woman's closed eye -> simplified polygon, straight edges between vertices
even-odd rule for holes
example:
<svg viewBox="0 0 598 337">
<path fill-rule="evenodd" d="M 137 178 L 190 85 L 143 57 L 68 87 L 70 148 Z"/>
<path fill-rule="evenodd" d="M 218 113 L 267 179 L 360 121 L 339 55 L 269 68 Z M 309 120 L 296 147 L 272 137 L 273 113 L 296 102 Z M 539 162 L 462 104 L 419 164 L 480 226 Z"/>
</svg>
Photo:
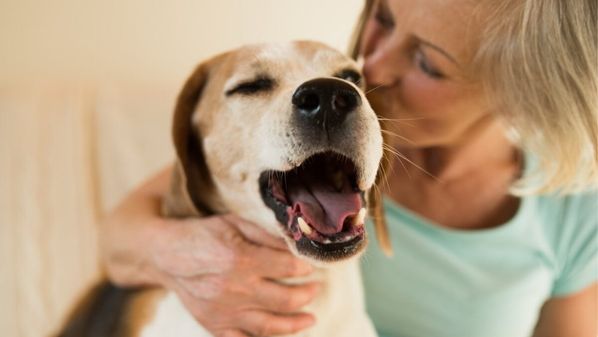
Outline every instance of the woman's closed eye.
<svg viewBox="0 0 598 337">
<path fill-rule="evenodd" d="M 377 23 L 385 29 L 390 30 L 395 27 L 395 22 L 394 18 L 387 5 L 383 0 L 377 6 L 374 12 L 374 18 Z"/>
<path fill-rule="evenodd" d="M 422 50 L 419 49 L 414 52 L 414 61 L 417 67 L 428 76 L 434 79 L 442 79 L 446 76 L 433 66 Z"/>
</svg>

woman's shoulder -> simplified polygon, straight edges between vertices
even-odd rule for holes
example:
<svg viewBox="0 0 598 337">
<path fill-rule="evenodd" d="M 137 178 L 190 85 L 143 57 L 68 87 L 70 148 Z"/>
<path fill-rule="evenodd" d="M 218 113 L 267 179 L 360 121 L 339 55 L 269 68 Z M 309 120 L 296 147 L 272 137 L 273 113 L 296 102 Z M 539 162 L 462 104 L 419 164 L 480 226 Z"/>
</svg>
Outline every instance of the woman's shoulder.
<svg viewBox="0 0 598 337">
<path fill-rule="evenodd" d="M 526 213 L 527 215 L 525 220 L 535 224 L 536 228 L 540 227 L 545 236 L 555 249 L 564 249 L 576 242 L 584 241 L 592 243 L 598 233 L 598 191 L 592 190 L 572 194 L 562 195 L 556 193 L 544 195 L 525 197 L 533 200 L 533 205 Z"/>
<path fill-rule="evenodd" d="M 536 196 L 536 202 L 535 213 L 541 216 L 545 222 L 554 223 L 567 223 L 594 227 L 598 226 L 598 190 L 589 190 L 565 195 L 556 194 L 558 193 Z"/>
<path fill-rule="evenodd" d="M 598 261 L 598 191 L 593 190 L 567 195 L 560 195 L 556 194 L 539 196 L 535 197 L 536 201 L 535 214 L 536 222 L 543 230 L 543 235 L 548 242 L 556 274 L 552 296 L 563 296 L 580 290 L 598 279 L 598 274 L 594 267 Z"/>
</svg>

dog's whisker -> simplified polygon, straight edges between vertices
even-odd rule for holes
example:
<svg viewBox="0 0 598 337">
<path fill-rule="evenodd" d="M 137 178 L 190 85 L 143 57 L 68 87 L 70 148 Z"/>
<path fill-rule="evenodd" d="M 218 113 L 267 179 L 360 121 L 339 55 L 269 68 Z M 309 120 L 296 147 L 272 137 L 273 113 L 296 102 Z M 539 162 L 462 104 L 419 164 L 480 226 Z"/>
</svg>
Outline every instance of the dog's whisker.
<svg viewBox="0 0 598 337">
<path fill-rule="evenodd" d="M 389 118 L 377 116 L 377 119 L 380 121 L 389 121 L 394 122 L 409 121 L 418 120 L 422 120 L 426 119 L 425 117 L 413 118 Z"/>
<path fill-rule="evenodd" d="M 392 148 L 385 144 L 383 146 L 385 150 L 389 153 L 394 155 L 398 158 L 402 158 L 403 159 L 425 174 L 437 181 L 441 181 L 438 178 L 426 170 L 409 159 L 404 155 L 398 151 Z"/>
<path fill-rule="evenodd" d="M 380 170 L 382 175 L 381 177 L 382 183 L 386 186 L 387 190 L 390 190 L 390 185 L 388 179 L 389 176 L 387 171 L 386 170 L 387 167 L 391 167 L 390 163 L 391 163 L 390 159 L 385 155 L 386 156 L 383 156 L 382 160 L 386 160 L 387 165 L 382 165 L 380 166 Z M 374 187 L 378 188 L 378 186 L 376 186 Z M 381 194 L 381 189 L 380 192 Z"/>
<path fill-rule="evenodd" d="M 415 127 L 415 125 L 409 121 L 388 121 L 380 120 L 378 121 L 382 124 L 384 123 L 393 124 L 397 124 L 401 126 L 405 126 L 404 125 L 411 127 Z"/>
<path fill-rule="evenodd" d="M 410 173 L 403 161 L 404 160 L 400 157 L 402 156 L 396 156 L 404 171 L 407 175 L 410 181 L 411 180 L 412 180 L 411 174 Z M 391 154 L 392 152 L 389 151 Z M 388 148 L 386 149 L 388 150 Z"/>
<path fill-rule="evenodd" d="M 287 178 L 288 176 L 282 172 L 279 172 L 280 179 L 281 179 L 284 185 L 284 189 L 287 190 L 288 190 L 288 183 Z"/>
<path fill-rule="evenodd" d="M 370 263 L 369 259 L 367 255 L 368 254 L 362 254 L 362 256 L 360 258 L 360 263 L 362 263 L 366 265 Z"/>
<path fill-rule="evenodd" d="M 382 87 L 383 87 L 383 85 L 379 85 L 375 87 L 370 89 L 365 92 L 366 95 Z"/>
<path fill-rule="evenodd" d="M 406 141 L 407 142 L 411 144 L 413 144 L 415 143 L 411 140 L 405 137 L 391 131 L 387 130 L 381 130 L 382 133 L 389 136 L 399 138 Z"/>
<path fill-rule="evenodd" d="M 414 127 L 416 126 L 412 123 L 407 121 L 379 121 L 382 123 L 396 124 L 400 124 L 402 126 L 407 125 L 405 126 Z"/>
</svg>

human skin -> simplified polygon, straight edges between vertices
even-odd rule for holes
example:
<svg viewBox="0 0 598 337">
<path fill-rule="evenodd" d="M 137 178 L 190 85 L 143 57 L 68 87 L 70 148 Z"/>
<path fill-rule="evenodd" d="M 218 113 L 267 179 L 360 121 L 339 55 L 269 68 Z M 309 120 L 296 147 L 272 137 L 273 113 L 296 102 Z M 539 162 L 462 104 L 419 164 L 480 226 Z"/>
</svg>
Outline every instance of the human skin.
<svg viewBox="0 0 598 337">
<path fill-rule="evenodd" d="M 522 165 L 520 153 L 505 136 L 505 130 L 481 91 L 480 80 L 470 73 L 471 61 L 483 27 L 483 13 L 468 0 L 387 0 L 382 2 L 367 22 L 364 32 L 361 53 L 364 57 L 364 75 L 371 92 L 372 103 L 382 112 L 391 151 L 401 155 L 394 156 L 383 187 L 388 197 L 440 226 L 465 230 L 473 230 L 497 226 L 512 218 L 519 205 L 519 200 L 508 193 L 509 186 L 521 173 Z M 167 189 L 169 167 L 129 196 L 106 220 L 102 229 L 104 255 L 111 279 L 123 286 L 160 285 L 175 291 L 192 314 L 216 336 L 242 336 L 292 333 L 312 325 L 315 317 L 297 311 L 317 294 L 317 283 L 289 287 L 270 282 L 270 278 L 309 275 L 311 268 L 285 251 L 282 242 L 262 231 L 256 226 L 231 215 L 181 221 L 159 218 L 159 198 Z M 567 297 L 550 299 L 543 307 L 535 336 L 595 336 L 597 285 Z M 256 256 L 269 262 L 265 268 L 246 256 Z"/>
<path fill-rule="evenodd" d="M 469 69 L 479 32 L 483 31 L 482 17 L 475 21 L 473 2 L 465 0 L 438 1 L 434 0 L 382 0 L 365 27 L 361 54 L 365 56 L 364 75 L 369 86 L 374 89 L 372 100 L 376 102 L 384 101 L 383 109 L 390 135 L 390 147 L 401 156 L 395 156 L 394 169 L 382 186 L 388 196 L 398 203 L 441 226 L 458 229 L 471 230 L 498 226 L 513 217 L 520 202 L 507 191 L 511 183 L 519 176 L 522 166 L 518 151 L 507 138 L 505 130 L 483 98 L 480 82 Z M 534 337 L 596 336 L 598 285 L 594 284 L 585 289 L 569 296 L 549 299 L 541 310 Z"/>
<path fill-rule="evenodd" d="M 476 229 L 495 226 L 505 222 L 515 213 L 519 202 L 508 193 L 508 188 L 521 169 L 517 150 L 505 136 L 505 131 L 484 98 L 479 79 L 468 75 L 477 37 L 472 33 L 481 31 L 482 27 L 475 27 L 476 21 L 471 19 L 473 9 L 468 1 L 396 1 L 381 1 L 365 27 L 361 54 L 365 57 L 364 76 L 372 89 L 371 98 L 378 106 L 378 111 L 383 111 L 390 147 L 398 153 L 392 174 L 388 175 L 387 195 L 404 206 L 443 226 L 464 229 Z"/>
</svg>

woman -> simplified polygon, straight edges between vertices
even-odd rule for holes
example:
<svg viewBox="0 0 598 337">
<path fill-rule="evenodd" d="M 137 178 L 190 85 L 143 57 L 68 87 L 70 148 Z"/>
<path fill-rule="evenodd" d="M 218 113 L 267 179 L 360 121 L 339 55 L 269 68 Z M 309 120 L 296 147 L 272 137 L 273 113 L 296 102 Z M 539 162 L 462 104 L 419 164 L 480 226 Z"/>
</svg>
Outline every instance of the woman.
<svg viewBox="0 0 598 337">
<path fill-rule="evenodd" d="M 595 0 L 432 1 L 382 0 L 367 1 L 356 49 L 364 60 L 364 76 L 371 90 L 371 100 L 381 115 L 390 154 L 383 191 L 395 257 L 387 260 L 372 246 L 362 264 L 369 312 L 381 336 L 596 336 L 598 262 L 596 204 L 597 193 L 583 190 L 596 185 L 598 172 L 596 4 Z M 103 228 L 104 250 L 109 273 L 114 282 L 124 286 L 161 285 L 176 292 L 194 316 L 217 336 L 274 335 L 299 331 L 313 324 L 315 317 L 297 311 L 317 294 L 318 284 L 283 286 L 269 279 L 310 274 L 310 267 L 285 251 L 281 242 L 233 215 L 187 220 L 162 219 L 158 216 L 159 200 L 168 183 L 169 168 L 132 194 L 107 220 Z M 259 253 L 260 259 L 243 258 Z M 270 261 L 266 267 L 258 261 Z"/>
</svg>

